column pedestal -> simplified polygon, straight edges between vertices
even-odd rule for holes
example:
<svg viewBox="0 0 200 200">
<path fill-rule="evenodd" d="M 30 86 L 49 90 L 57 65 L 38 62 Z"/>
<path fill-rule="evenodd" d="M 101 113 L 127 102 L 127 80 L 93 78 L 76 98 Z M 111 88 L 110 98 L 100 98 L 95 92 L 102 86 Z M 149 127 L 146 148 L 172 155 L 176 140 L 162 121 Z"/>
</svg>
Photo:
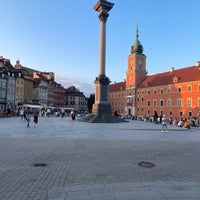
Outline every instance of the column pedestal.
<svg viewBox="0 0 200 200">
<path fill-rule="evenodd" d="M 95 11 L 99 11 L 100 27 L 100 68 L 99 75 L 94 82 L 95 84 L 96 89 L 95 94 L 95 102 L 92 109 L 92 114 L 84 118 L 84 120 L 90 122 L 95 123 L 93 122 L 106 123 L 113 123 L 125 121 L 117 117 L 112 115 L 111 110 L 111 105 L 109 101 L 109 86 L 110 82 L 109 78 L 105 75 L 106 47 L 106 21 L 109 15 L 108 13 L 112 8 L 114 4 L 105 0 L 98 0 L 98 1 L 94 7 Z"/>
</svg>

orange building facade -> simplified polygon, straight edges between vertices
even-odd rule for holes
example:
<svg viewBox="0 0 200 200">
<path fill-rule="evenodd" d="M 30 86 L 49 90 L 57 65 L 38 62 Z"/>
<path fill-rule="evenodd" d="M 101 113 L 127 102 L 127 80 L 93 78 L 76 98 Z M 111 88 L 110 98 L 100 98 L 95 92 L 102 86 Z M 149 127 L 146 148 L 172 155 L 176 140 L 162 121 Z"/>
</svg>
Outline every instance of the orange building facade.
<svg viewBox="0 0 200 200">
<path fill-rule="evenodd" d="M 141 117 L 146 116 L 152 116 L 155 110 L 160 116 L 164 114 L 172 117 L 178 119 L 182 118 L 195 117 L 199 117 L 200 111 L 200 65 L 198 61 L 195 66 L 180 69 L 176 70 L 172 69 L 168 72 L 153 75 L 146 78 L 140 85 L 137 90 L 137 116 Z"/>
<path fill-rule="evenodd" d="M 125 82 L 111 84 L 109 94 L 111 106 L 113 111 L 119 111 L 120 114 L 124 114 L 139 117 L 152 117 L 155 111 L 160 115 L 164 114 L 175 119 L 186 118 L 191 117 L 195 117 L 199 118 L 200 114 L 200 62 L 198 61 L 192 66 L 176 70 L 172 67 L 169 71 L 153 75 L 148 76 L 146 69 L 146 57 L 143 53 L 143 47 L 138 39 L 138 27 L 136 33 L 136 38 L 134 43 L 131 47 L 131 53 L 128 57 L 127 65 L 126 80 Z M 121 84 L 126 86 L 121 88 Z"/>
<path fill-rule="evenodd" d="M 114 83 L 116 84 L 111 84 L 109 90 L 110 90 L 109 94 L 109 99 L 111 103 L 112 111 L 113 114 L 117 113 L 118 114 L 124 114 L 125 112 L 125 101 L 124 101 L 126 97 L 126 81 L 122 81 L 124 82 Z"/>
</svg>

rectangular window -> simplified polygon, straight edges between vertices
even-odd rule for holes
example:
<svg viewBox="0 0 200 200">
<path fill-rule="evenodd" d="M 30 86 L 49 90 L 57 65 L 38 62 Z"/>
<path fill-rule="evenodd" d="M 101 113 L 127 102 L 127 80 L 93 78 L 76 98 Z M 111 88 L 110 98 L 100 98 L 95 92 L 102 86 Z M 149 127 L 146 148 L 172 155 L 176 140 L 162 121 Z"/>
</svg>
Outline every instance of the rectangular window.
<svg viewBox="0 0 200 200">
<path fill-rule="evenodd" d="M 181 87 L 178 87 L 178 92 L 181 92 L 182 88 L 181 90 Z"/>
<path fill-rule="evenodd" d="M 148 106 L 150 106 L 150 100 L 148 100 L 147 103 Z"/>
<path fill-rule="evenodd" d="M 182 99 L 177 99 L 177 106 L 182 106 Z"/>
<path fill-rule="evenodd" d="M 198 99 L 198 105 L 200 108 L 200 99 Z"/>
<path fill-rule="evenodd" d="M 187 90 L 189 91 L 187 92 L 192 91 L 192 87 L 193 86 L 189 85 Z"/>
<path fill-rule="evenodd" d="M 153 102 L 154 106 L 156 106 L 157 105 L 157 101 L 155 99 Z"/>
<path fill-rule="evenodd" d="M 156 89 L 154 89 L 154 94 L 156 94 Z"/>
<path fill-rule="evenodd" d="M 150 90 L 148 90 L 148 94 L 150 94 Z"/>
<path fill-rule="evenodd" d="M 163 89 L 160 89 L 160 93 L 163 94 Z"/>
<path fill-rule="evenodd" d="M 162 100 L 160 100 L 160 106 L 164 106 L 164 101 Z"/>
<path fill-rule="evenodd" d="M 190 107 L 192 106 L 192 100 L 193 99 L 189 98 L 187 100 L 187 106 Z"/>
<path fill-rule="evenodd" d="M 172 106 L 172 100 L 170 99 L 167 100 L 167 105 L 170 106 Z"/>
<path fill-rule="evenodd" d="M 2 82 L 2 88 L 6 88 L 6 83 L 4 82 Z"/>
</svg>

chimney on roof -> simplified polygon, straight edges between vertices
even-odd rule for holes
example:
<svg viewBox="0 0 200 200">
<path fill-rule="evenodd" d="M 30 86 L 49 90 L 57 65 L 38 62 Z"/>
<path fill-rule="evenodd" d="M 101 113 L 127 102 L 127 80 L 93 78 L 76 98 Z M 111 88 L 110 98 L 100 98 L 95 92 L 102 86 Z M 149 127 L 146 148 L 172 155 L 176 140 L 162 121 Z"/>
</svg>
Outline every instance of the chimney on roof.
<svg viewBox="0 0 200 200">
<path fill-rule="evenodd" d="M 196 65 L 195 63 L 196 67 L 199 67 L 200 65 L 200 61 L 196 61 Z"/>
<path fill-rule="evenodd" d="M 174 67 L 170 67 L 170 72 L 173 72 L 174 71 Z"/>
</svg>

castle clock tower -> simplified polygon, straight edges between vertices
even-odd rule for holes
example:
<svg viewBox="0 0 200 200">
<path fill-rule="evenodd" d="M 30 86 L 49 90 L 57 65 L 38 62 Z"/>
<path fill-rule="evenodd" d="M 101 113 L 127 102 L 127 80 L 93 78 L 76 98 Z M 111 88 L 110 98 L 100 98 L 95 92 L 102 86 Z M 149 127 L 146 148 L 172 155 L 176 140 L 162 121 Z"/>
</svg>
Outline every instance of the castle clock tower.
<svg viewBox="0 0 200 200">
<path fill-rule="evenodd" d="M 146 57 L 143 53 L 143 47 L 138 39 L 139 36 L 138 31 L 138 26 L 137 24 L 136 31 L 136 38 L 134 43 L 131 47 L 131 53 L 128 57 L 128 68 L 126 74 L 126 105 L 125 109 L 128 115 L 132 115 L 136 116 L 137 114 L 137 100 L 136 96 L 137 94 L 136 92 L 138 87 L 146 77 L 147 73 L 146 68 Z"/>
</svg>

